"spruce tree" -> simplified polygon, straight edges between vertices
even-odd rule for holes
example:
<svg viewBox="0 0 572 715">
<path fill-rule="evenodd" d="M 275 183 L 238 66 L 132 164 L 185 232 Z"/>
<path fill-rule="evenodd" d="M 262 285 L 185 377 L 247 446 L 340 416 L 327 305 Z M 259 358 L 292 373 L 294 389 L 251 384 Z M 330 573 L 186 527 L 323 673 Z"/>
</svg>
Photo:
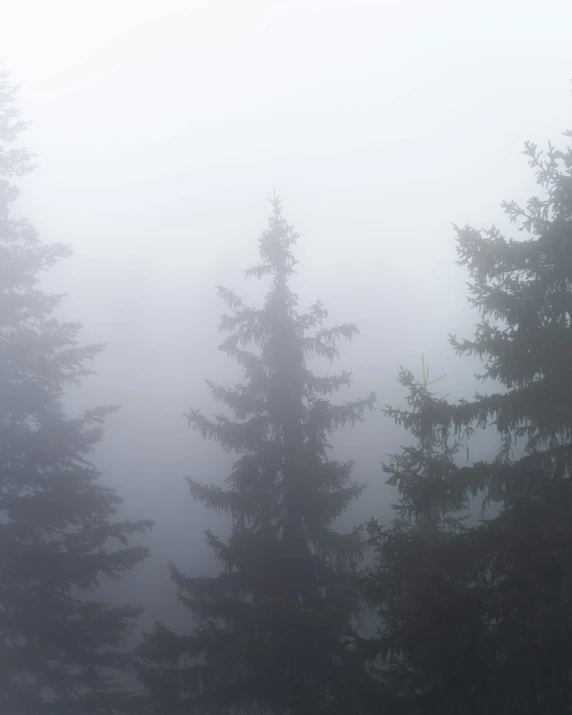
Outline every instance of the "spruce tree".
<svg viewBox="0 0 572 715">
<path fill-rule="evenodd" d="M 28 220 L 11 218 L 9 207 L 19 194 L 10 180 L 31 170 L 31 156 L 26 150 L 9 147 L 23 129 L 16 103 L 16 89 L 5 75 L 0 78 L 0 584 L 0 711 L 9 715 L 108 715 L 121 711 L 130 698 L 117 691 L 116 674 L 130 663 L 128 656 L 118 650 L 140 609 L 128 606 L 115 606 L 89 597 L 100 576 L 119 577 L 147 555 L 147 548 L 127 544 L 130 533 L 147 530 L 151 522 L 119 522 L 113 517 L 121 500 L 114 491 L 100 484 L 98 470 L 88 461 L 89 453 L 101 437 L 103 421 L 111 409 L 97 408 L 71 419 L 64 414 L 62 401 L 66 387 L 89 373 L 84 364 L 100 351 L 101 345 L 81 346 L 78 341 L 79 325 L 62 322 L 53 315 L 62 297 L 44 293 L 39 285 L 42 273 L 71 251 L 61 244 L 43 245 Z"/>
<path fill-rule="evenodd" d="M 395 530 L 371 530 L 378 549 L 378 569 L 369 579 L 370 598 L 376 600 L 382 619 L 377 649 L 391 665 L 405 695 L 408 682 L 416 684 L 417 695 L 407 692 L 407 713 L 514 713 L 542 715 L 572 711 L 572 356 L 572 146 L 560 151 L 549 145 L 546 156 L 531 142 L 524 148 L 544 193 L 522 207 L 512 200 L 502 206 L 524 234 L 523 239 L 505 238 L 495 226 L 485 233 L 470 227 L 457 229 L 459 262 L 471 273 L 470 301 L 482 313 L 473 340 L 450 339 L 459 355 L 475 354 L 483 360 L 482 379 L 497 383 L 497 391 L 453 404 L 430 395 L 410 409 L 389 413 L 420 437 L 420 446 L 391 464 L 391 471 L 408 509 L 415 542 L 409 541 Z M 496 428 L 503 446 L 489 461 L 463 465 L 451 459 L 443 463 L 448 441 L 466 440 L 475 428 Z M 467 509 L 470 495 L 484 496 L 482 519 L 477 526 L 463 529 L 458 521 L 455 535 L 424 541 L 419 522 L 432 508 L 441 535 L 447 518 Z M 439 454 L 427 447 L 433 434 Z M 484 508 L 493 504 L 498 515 L 487 515 Z"/>
<path fill-rule="evenodd" d="M 197 626 L 189 635 L 177 635 L 159 624 L 140 649 L 144 664 L 140 673 L 156 713 L 261 713 L 304 715 L 364 713 L 375 686 L 353 646 L 359 609 L 353 571 L 363 552 L 359 531 L 339 534 L 333 523 L 364 488 L 352 479 L 352 463 L 328 460 L 328 434 L 342 425 L 355 423 L 375 401 L 373 393 L 363 399 L 335 406 L 326 397 L 351 382 L 349 373 L 317 378 L 306 363 L 314 355 L 334 360 L 338 338 L 350 339 L 359 332 L 353 324 L 322 328 L 327 312 L 319 301 L 302 315 L 289 284 L 296 263 L 291 250 L 298 237 L 282 215 L 280 199 L 275 197 L 269 227 L 259 239 L 260 264 L 246 271 L 247 276 L 270 278 L 271 286 L 261 309 L 248 308 L 233 291 L 218 289 L 233 314 L 222 316 L 221 330 L 230 333 L 220 348 L 242 365 L 244 382 L 231 388 L 208 382 L 213 397 L 231 409 L 234 419 L 224 414 L 210 420 L 195 409 L 187 414 L 190 426 L 239 456 L 224 487 L 188 480 L 193 498 L 211 509 L 227 511 L 232 517 L 232 532 L 227 541 L 208 531 L 205 538 L 224 570 L 216 577 L 187 576 L 171 563 L 170 575 L 182 604 L 189 608 Z"/>
<path fill-rule="evenodd" d="M 407 409 L 386 408 L 385 413 L 410 431 L 418 443 L 402 450 L 383 465 L 388 484 L 398 489 L 399 501 L 394 505 L 395 519 L 388 525 L 382 525 L 374 518 L 367 525 L 370 546 L 373 552 L 373 564 L 361 573 L 364 600 L 380 619 L 375 637 L 360 640 L 360 650 L 374 666 L 395 699 L 395 714 L 416 715 L 433 713 L 475 715 L 489 711 L 489 691 L 481 686 L 490 655 L 486 631 L 487 618 L 482 590 L 487 586 L 487 574 L 482 572 L 473 552 L 474 544 L 467 537 L 474 533 L 465 527 L 465 516 L 475 492 L 460 477 L 458 456 L 465 444 L 466 435 L 449 435 L 449 427 L 435 419 L 443 410 L 448 411 L 447 402 L 431 391 L 428 372 L 423 366 L 423 377 L 418 381 L 411 371 L 402 369 L 399 376 L 400 383 L 407 388 Z"/>
</svg>

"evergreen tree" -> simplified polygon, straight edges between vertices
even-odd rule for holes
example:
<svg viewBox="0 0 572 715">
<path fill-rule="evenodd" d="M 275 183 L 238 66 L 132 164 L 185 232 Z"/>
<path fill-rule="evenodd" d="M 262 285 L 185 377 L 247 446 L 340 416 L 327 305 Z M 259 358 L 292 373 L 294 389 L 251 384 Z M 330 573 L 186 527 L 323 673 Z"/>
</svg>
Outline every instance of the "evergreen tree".
<svg viewBox="0 0 572 715">
<path fill-rule="evenodd" d="M 62 297 L 44 294 L 39 286 L 41 273 L 70 252 L 63 244 L 43 245 L 29 221 L 11 218 L 8 205 L 19 195 L 10 179 L 32 169 L 29 152 L 8 147 L 24 127 L 15 102 L 16 89 L 5 76 L 0 76 L 0 569 L 0 711 L 9 715 L 98 715 L 117 713 L 129 699 L 119 693 L 113 673 L 129 664 L 128 656 L 117 651 L 140 609 L 107 604 L 87 597 L 101 575 L 118 577 L 146 556 L 147 548 L 128 546 L 128 535 L 149 528 L 150 522 L 117 522 L 113 517 L 121 500 L 114 491 L 98 483 L 99 474 L 87 456 L 101 435 L 103 421 L 110 409 L 93 409 L 72 420 L 63 413 L 62 400 L 65 388 L 90 372 L 83 365 L 100 351 L 101 345 L 82 347 L 77 343 L 78 325 L 58 321 L 53 314 Z"/>
<path fill-rule="evenodd" d="M 457 229 L 459 261 L 471 274 L 471 302 L 482 313 L 473 340 L 450 340 L 459 355 L 476 354 L 484 361 L 483 380 L 495 381 L 500 389 L 493 394 L 476 394 L 473 400 L 450 404 L 430 394 L 407 410 L 388 412 L 420 438 L 419 447 L 404 453 L 389 466 L 410 515 L 405 537 L 398 528 L 385 530 L 369 525 L 377 547 L 378 567 L 366 580 L 371 600 L 376 601 L 382 619 L 379 638 L 369 646 L 393 668 L 407 713 L 510 713 L 543 715 L 572 711 L 572 352 L 572 147 L 560 152 L 550 145 L 546 157 L 530 142 L 524 148 L 545 195 L 531 198 L 523 208 L 513 201 L 502 204 L 507 214 L 525 234 L 524 240 L 506 239 L 496 227 L 485 233 L 469 227 Z M 448 457 L 447 440 L 465 441 L 475 428 L 495 427 L 503 444 L 495 459 L 463 466 Z M 445 525 L 467 507 L 469 496 L 484 495 L 482 519 L 475 528 L 463 528 L 457 520 L 450 536 L 445 535 Z M 420 524 L 429 511 L 435 516 L 432 538 L 425 538 Z M 484 507 L 494 504 L 499 515 L 486 517 Z"/>
<path fill-rule="evenodd" d="M 392 691 L 397 703 L 395 712 L 416 715 L 433 713 L 473 715 L 487 711 L 489 691 L 478 687 L 490 654 L 483 651 L 488 647 L 483 594 L 488 578 L 479 569 L 469 537 L 473 532 L 465 527 L 463 514 L 469 507 L 469 499 L 475 493 L 460 477 L 456 458 L 463 445 L 465 435 L 450 437 L 448 426 L 435 418 L 449 407 L 444 399 L 431 392 L 428 374 L 424 367 L 422 380 L 418 381 L 410 371 L 401 369 L 399 380 L 408 389 L 407 410 L 386 408 L 386 414 L 408 429 L 418 440 L 417 445 L 405 448 L 382 467 L 390 476 L 387 483 L 398 488 L 399 502 L 393 507 L 397 517 L 386 527 L 374 519 L 367 524 L 369 540 L 374 556 L 374 565 L 361 573 L 364 601 L 378 614 L 380 626 L 375 638 L 361 640 L 360 650 L 377 668 L 380 675 Z"/>
<path fill-rule="evenodd" d="M 358 331 L 354 325 L 321 328 L 327 313 L 319 301 L 305 315 L 297 312 L 297 298 L 288 285 L 296 263 L 291 250 L 298 237 L 283 217 L 280 200 L 275 197 L 268 229 L 259 239 L 260 265 L 246 271 L 247 276 L 271 278 L 270 290 L 261 309 L 248 308 L 232 291 L 218 289 L 233 314 L 222 317 L 221 329 L 230 333 L 220 348 L 240 363 L 245 375 L 244 383 L 228 388 L 209 382 L 212 395 L 231 409 L 235 419 L 222 415 L 212 421 L 195 410 L 188 412 L 190 426 L 239 455 L 224 488 L 189 480 L 192 497 L 208 507 L 232 514 L 232 533 L 226 541 L 207 531 L 207 542 L 225 569 L 218 577 L 188 577 L 171 563 L 170 576 L 177 589 L 180 602 L 190 609 L 197 625 L 190 635 L 178 636 L 160 624 L 143 644 L 141 676 L 157 713 L 261 713 L 307 715 L 364 713 L 375 686 L 353 646 L 358 605 L 353 570 L 363 551 L 359 531 L 345 534 L 335 531 L 334 522 L 364 488 L 351 479 L 352 464 L 327 459 L 327 434 L 342 425 L 355 423 L 374 402 L 375 396 L 335 406 L 325 397 L 350 383 L 350 373 L 317 378 L 306 365 L 311 355 L 335 359 L 338 338 L 351 339 Z"/>
</svg>

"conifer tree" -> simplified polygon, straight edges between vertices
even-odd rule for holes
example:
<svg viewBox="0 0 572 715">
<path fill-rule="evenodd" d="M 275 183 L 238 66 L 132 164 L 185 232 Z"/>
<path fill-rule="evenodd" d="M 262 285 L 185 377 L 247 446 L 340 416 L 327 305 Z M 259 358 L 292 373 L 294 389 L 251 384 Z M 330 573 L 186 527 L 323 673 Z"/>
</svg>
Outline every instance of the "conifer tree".
<svg viewBox="0 0 572 715">
<path fill-rule="evenodd" d="M 376 647 L 397 674 L 400 692 L 407 693 L 408 683 L 415 684 L 417 696 L 409 689 L 405 712 L 450 714 L 509 713 L 544 715 L 572 711 L 572 336 L 572 146 L 561 152 L 550 145 L 546 156 L 531 142 L 524 148 L 545 195 L 531 198 L 523 208 L 513 201 L 502 204 L 510 219 L 525 234 L 522 240 L 505 238 L 496 227 L 484 233 L 469 227 L 457 229 L 459 262 L 469 269 L 471 302 L 482 313 L 473 340 L 450 339 L 459 355 L 476 354 L 484 363 L 481 379 L 497 382 L 497 391 L 451 405 L 431 395 L 409 409 L 389 413 L 421 438 L 419 447 L 392 463 L 391 471 L 409 511 L 415 541 L 409 541 L 394 529 L 373 531 L 378 551 L 378 568 L 369 581 L 370 597 L 377 602 L 382 620 Z M 466 509 L 469 495 L 484 495 L 483 507 L 495 504 L 498 516 L 482 515 L 482 521 L 474 528 L 457 528 L 454 536 L 423 540 L 418 520 L 432 508 L 443 534 L 445 517 Z M 442 463 L 448 439 L 466 441 L 474 429 L 492 427 L 497 430 L 503 445 L 491 461 L 463 465 L 452 460 Z M 435 454 L 424 440 L 435 435 L 440 454 Z"/>
<path fill-rule="evenodd" d="M 192 496 L 210 509 L 227 511 L 233 518 L 230 539 L 222 540 L 209 530 L 206 539 L 224 570 L 218 577 L 186 576 L 172 563 L 169 572 L 182 604 L 189 608 L 198 626 L 189 635 L 179 636 L 159 624 L 140 649 L 145 664 L 140 671 L 156 713 L 257 713 L 303 715 L 364 713 L 375 686 L 353 646 L 358 605 L 353 569 L 362 554 L 360 532 L 338 533 L 332 525 L 364 488 L 351 479 L 352 464 L 327 459 L 328 434 L 342 425 L 355 423 L 374 402 L 374 395 L 340 405 L 331 404 L 327 396 L 350 383 L 350 373 L 318 378 L 308 369 L 307 359 L 315 355 L 334 360 L 338 338 L 351 339 L 358 331 L 354 325 L 323 328 L 326 311 L 319 301 L 304 314 L 297 311 L 297 297 L 288 286 L 296 263 L 291 250 L 298 237 L 284 219 L 279 198 L 275 197 L 269 227 L 259 239 L 260 264 L 246 271 L 246 275 L 272 280 L 262 309 L 248 308 L 233 292 L 220 288 L 219 292 L 233 313 L 222 317 L 221 330 L 230 333 L 220 348 L 242 365 L 245 382 L 230 388 L 209 381 L 212 396 L 229 407 L 235 418 L 222 415 L 213 420 L 192 409 L 187 415 L 191 427 L 218 441 L 224 449 L 240 454 L 224 487 L 189 481 Z"/>
<path fill-rule="evenodd" d="M 25 149 L 9 148 L 24 127 L 16 105 L 16 89 L 6 76 L 0 76 L 0 573 L 0 712 L 12 715 L 112 715 L 128 705 L 129 697 L 118 692 L 114 672 L 129 665 L 129 656 L 117 651 L 141 609 L 104 603 L 89 597 L 100 575 L 119 577 L 147 555 L 147 548 L 128 546 L 128 535 L 149 528 L 150 522 L 119 522 L 113 518 L 121 499 L 114 491 L 100 484 L 98 470 L 88 461 L 89 452 L 101 436 L 103 422 L 110 409 L 93 409 L 74 419 L 65 416 L 62 403 L 65 387 L 90 373 L 84 366 L 102 347 L 78 345 L 79 325 L 61 322 L 53 316 L 62 296 L 48 295 L 39 286 L 41 273 L 70 252 L 63 244 L 43 245 L 28 220 L 11 218 L 9 206 L 19 193 L 9 179 L 31 170 L 31 156 Z"/>
<path fill-rule="evenodd" d="M 423 379 L 417 381 L 411 371 L 402 369 L 398 380 L 407 390 L 407 410 L 388 408 L 384 412 L 410 431 L 419 442 L 392 456 L 382 469 L 390 476 L 387 483 L 398 488 L 399 500 L 393 507 L 397 517 L 386 527 L 373 518 L 367 526 L 375 564 L 362 572 L 363 599 L 379 616 L 379 628 L 376 637 L 360 640 L 360 651 L 371 661 L 396 700 L 395 713 L 410 715 L 435 712 L 474 715 L 487 711 L 489 691 L 475 688 L 491 654 L 482 652 L 487 645 L 483 589 L 487 585 L 471 550 L 473 546 L 463 519 L 474 491 L 459 478 L 458 455 L 466 440 L 466 435 L 449 435 L 449 427 L 434 418 L 449 407 L 444 399 L 431 392 L 428 372 L 423 366 Z"/>
</svg>

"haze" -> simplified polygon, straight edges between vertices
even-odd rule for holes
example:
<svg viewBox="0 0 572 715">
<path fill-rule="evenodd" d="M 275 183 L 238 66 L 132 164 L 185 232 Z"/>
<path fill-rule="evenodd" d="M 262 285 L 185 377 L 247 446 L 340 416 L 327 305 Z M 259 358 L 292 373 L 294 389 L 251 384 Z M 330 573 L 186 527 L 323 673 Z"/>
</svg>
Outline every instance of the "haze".
<svg viewBox="0 0 572 715">
<path fill-rule="evenodd" d="M 95 3 L 22 0 L 3 9 L 0 55 L 13 80 L 22 83 L 20 102 L 24 119 L 33 121 L 24 141 L 37 155 L 39 169 L 19 182 L 24 192 L 16 209 L 35 223 L 43 240 L 71 243 L 75 254 L 45 278 L 50 289 L 70 293 L 60 315 L 84 323 L 84 340 L 109 343 L 95 366 L 98 374 L 68 398 L 72 411 L 103 402 L 121 404 L 95 457 L 104 479 L 123 494 L 126 515 L 155 519 L 152 558 L 121 586 L 147 608 L 143 626 L 155 621 L 176 598 L 165 571 L 168 558 L 189 570 L 213 568 L 201 532 L 214 516 L 193 503 L 183 476 L 222 483 L 232 458 L 188 429 L 182 411 L 191 406 L 214 412 L 203 378 L 233 380 L 237 370 L 219 351 L 218 321 L 223 308 L 214 290 L 220 283 L 256 303 L 265 285 L 243 279 L 243 269 L 256 262 L 257 238 L 266 225 L 274 187 L 283 199 L 285 215 L 300 234 L 296 285 L 302 306 L 322 298 L 334 323 L 356 322 L 362 334 L 344 349 L 338 367 L 352 369 L 354 397 L 375 389 L 381 406 L 404 399 L 396 380 L 400 364 L 418 371 L 422 354 L 435 375 L 445 374 L 442 389 L 455 397 L 473 394 L 468 363 L 455 357 L 446 340 L 449 332 L 469 336 L 476 318 L 466 302 L 466 275 L 455 263 L 454 223 L 485 227 L 506 224 L 498 204 L 504 199 L 525 199 L 534 189 L 534 178 L 520 153 L 527 138 L 543 145 L 570 125 L 570 97 L 572 5 L 562 2 L 482 2 L 372 2 L 321 0 L 269 2 L 102 1 Z M 347 518 L 351 523 L 390 507 L 391 497 L 379 465 L 408 438 L 377 410 L 362 425 L 335 436 L 336 456 L 356 458 L 356 477 L 371 484 L 368 495 Z M 215 517 L 223 531 L 228 519 Z"/>
</svg>

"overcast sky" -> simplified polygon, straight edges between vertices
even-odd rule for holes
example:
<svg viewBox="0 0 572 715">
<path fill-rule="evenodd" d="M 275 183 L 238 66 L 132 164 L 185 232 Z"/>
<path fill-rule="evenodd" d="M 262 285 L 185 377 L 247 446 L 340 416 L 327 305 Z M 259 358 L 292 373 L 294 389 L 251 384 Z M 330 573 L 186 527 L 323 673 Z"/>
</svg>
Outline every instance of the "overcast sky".
<svg viewBox="0 0 572 715">
<path fill-rule="evenodd" d="M 399 395 L 395 380 L 399 364 L 419 368 L 421 352 L 437 373 L 447 373 L 443 388 L 458 396 L 470 382 L 471 365 L 456 358 L 446 343 L 448 332 L 470 333 L 475 317 L 466 305 L 465 272 L 455 264 L 454 223 L 506 227 L 499 205 L 503 199 L 525 199 L 536 186 L 521 151 L 527 138 L 544 145 L 572 125 L 572 42 L 572 2 L 487 1 L 234 0 L 113 0 L 23 0 L 3 4 L 0 28 L 0 60 L 21 88 L 23 117 L 33 122 L 24 140 L 37 155 L 39 169 L 20 182 L 24 193 L 17 209 L 35 222 L 44 240 L 71 243 L 76 254 L 50 275 L 51 286 L 71 293 L 62 314 L 85 322 L 85 339 L 110 343 L 97 365 L 99 375 L 81 395 L 84 402 L 123 402 L 124 410 L 111 424 L 100 460 L 106 476 L 136 504 L 154 507 L 160 533 L 168 542 L 173 500 L 186 500 L 185 474 L 211 476 L 215 445 L 199 447 L 200 437 L 190 435 L 180 412 L 190 406 L 209 405 L 202 377 L 223 378 L 231 369 L 216 348 L 220 340 L 216 327 L 222 308 L 213 290 L 220 282 L 256 300 L 261 288 L 243 282 L 242 270 L 256 261 L 257 237 L 265 227 L 274 186 L 283 199 L 286 216 L 300 233 L 298 289 L 303 305 L 321 297 L 335 322 L 355 321 L 363 332 L 351 347 L 343 349 L 340 366 L 354 370 L 356 394 L 376 389 L 382 405 Z M 362 460 L 361 473 L 380 479 L 378 462 L 400 443 L 380 414 L 340 443 L 343 452 Z"/>
</svg>

